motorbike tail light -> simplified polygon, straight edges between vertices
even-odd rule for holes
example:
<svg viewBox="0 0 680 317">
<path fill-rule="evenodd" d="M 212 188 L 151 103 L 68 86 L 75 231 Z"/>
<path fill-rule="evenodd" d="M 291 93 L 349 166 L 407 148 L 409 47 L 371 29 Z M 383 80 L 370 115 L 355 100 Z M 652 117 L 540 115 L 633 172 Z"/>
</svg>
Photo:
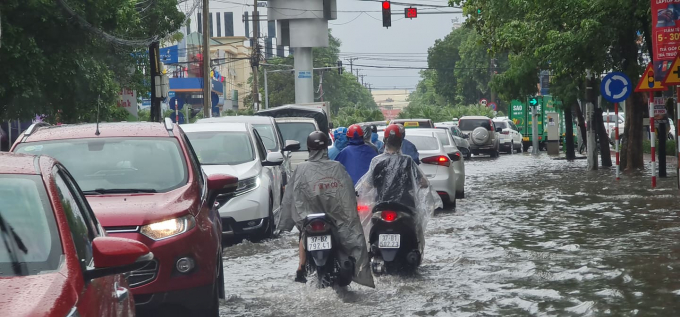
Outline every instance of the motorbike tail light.
<svg viewBox="0 0 680 317">
<path fill-rule="evenodd" d="M 311 222 L 310 222 L 307 227 L 309 232 L 311 232 L 315 233 L 327 231 L 327 226 L 326 222 L 319 220 L 315 220 Z"/>
<path fill-rule="evenodd" d="M 365 205 L 358 205 L 357 207 L 357 211 L 360 212 L 365 212 L 369 211 L 369 206 Z"/>
<path fill-rule="evenodd" d="M 444 166 L 448 167 L 449 165 L 450 167 L 450 159 L 446 156 L 441 155 L 439 156 L 434 156 L 425 158 L 421 160 L 422 163 L 429 164 Z"/>
<path fill-rule="evenodd" d="M 381 212 L 381 217 L 384 221 L 388 222 L 392 222 L 396 220 L 398 216 L 396 211 L 386 210 L 385 210 Z"/>
</svg>

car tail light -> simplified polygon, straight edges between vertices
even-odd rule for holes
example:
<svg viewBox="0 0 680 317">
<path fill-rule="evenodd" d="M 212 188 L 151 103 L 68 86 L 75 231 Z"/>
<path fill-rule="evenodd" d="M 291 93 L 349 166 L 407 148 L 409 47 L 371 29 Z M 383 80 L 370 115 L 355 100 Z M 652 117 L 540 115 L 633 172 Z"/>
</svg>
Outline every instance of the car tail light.
<svg viewBox="0 0 680 317">
<path fill-rule="evenodd" d="M 323 221 L 319 220 L 314 220 L 307 225 L 307 228 L 308 232 L 316 233 L 323 232 L 327 231 L 327 223 Z"/>
<path fill-rule="evenodd" d="M 446 167 L 450 166 L 450 159 L 446 156 L 434 156 L 432 157 L 428 157 L 421 160 L 422 163 L 431 164 L 435 165 L 446 166 Z"/>
<path fill-rule="evenodd" d="M 460 160 L 462 156 L 460 152 L 457 152 L 450 155 L 451 162 L 452 161 L 458 161 Z"/>
<path fill-rule="evenodd" d="M 489 120 L 489 126 L 488 130 L 490 131 L 494 131 L 494 125 L 492 120 Z"/>
<path fill-rule="evenodd" d="M 505 130 L 501 132 L 501 134 L 508 135 L 510 134 L 509 130 Z"/>
<path fill-rule="evenodd" d="M 539 140 L 542 140 L 542 136 L 539 136 Z"/>
<path fill-rule="evenodd" d="M 392 222 L 396 220 L 398 216 L 397 212 L 396 211 L 386 210 L 381 212 L 381 217 L 384 221 L 388 222 Z"/>
</svg>

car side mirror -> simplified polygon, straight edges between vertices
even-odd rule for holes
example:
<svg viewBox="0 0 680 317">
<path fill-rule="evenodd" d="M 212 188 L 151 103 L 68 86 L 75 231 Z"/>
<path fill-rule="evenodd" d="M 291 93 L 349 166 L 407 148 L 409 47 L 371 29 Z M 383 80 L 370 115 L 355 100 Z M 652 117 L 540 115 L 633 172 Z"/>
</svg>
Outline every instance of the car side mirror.
<svg viewBox="0 0 680 317">
<path fill-rule="evenodd" d="M 300 144 L 298 141 L 292 140 L 286 140 L 284 149 L 282 150 L 287 151 L 297 151 L 301 149 Z"/>
<path fill-rule="evenodd" d="M 96 237 L 92 243 L 92 248 L 94 264 L 94 268 L 85 271 L 84 276 L 87 281 L 101 277 L 124 273 L 139 269 L 145 266 L 155 258 L 146 245 L 138 241 L 130 239 L 113 237 Z"/>
<path fill-rule="evenodd" d="M 238 178 L 233 176 L 221 174 L 216 174 L 208 176 L 207 183 L 209 194 L 208 201 L 211 207 L 213 206 L 215 201 L 218 196 L 231 193 L 237 189 L 238 185 Z"/>
<path fill-rule="evenodd" d="M 469 135 L 468 134 L 464 134 L 463 137 L 465 139 L 469 139 Z"/>
<path fill-rule="evenodd" d="M 264 166 L 278 166 L 282 164 L 284 160 L 284 159 L 283 155 L 279 152 L 271 152 L 267 154 L 266 160 L 262 162 L 263 167 Z"/>
<path fill-rule="evenodd" d="M 498 126 L 495 130 L 495 132 L 501 133 L 503 129 L 499 127 Z"/>
</svg>

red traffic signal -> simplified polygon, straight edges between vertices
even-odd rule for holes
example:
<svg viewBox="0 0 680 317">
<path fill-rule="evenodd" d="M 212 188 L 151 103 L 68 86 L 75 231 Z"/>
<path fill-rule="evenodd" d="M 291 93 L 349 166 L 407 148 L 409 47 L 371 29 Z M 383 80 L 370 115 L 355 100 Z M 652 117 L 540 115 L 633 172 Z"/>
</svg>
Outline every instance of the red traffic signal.
<svg viewBox="0 0 680 317">
<path fill-rule="evenodd" d="M 389 10 L 391 9 L 391 5 L 390 1 L 384 1 L 383 0 L 382 5 L 383 10 Z"/>
<path fill-rule="evenodd" d="M 391 25 L 391 2 L 389 1 L 383 1 L 382 4 L 382 8 L 383 26 L 389 28 Z"/>
<path fill-rule="evenodd" d="M 416 18 L 417 18 L 417 8 L 405 8 L 404 10 L 405 14 L 405 18 L 411 18 L 409 19 Z"/>
</svg>

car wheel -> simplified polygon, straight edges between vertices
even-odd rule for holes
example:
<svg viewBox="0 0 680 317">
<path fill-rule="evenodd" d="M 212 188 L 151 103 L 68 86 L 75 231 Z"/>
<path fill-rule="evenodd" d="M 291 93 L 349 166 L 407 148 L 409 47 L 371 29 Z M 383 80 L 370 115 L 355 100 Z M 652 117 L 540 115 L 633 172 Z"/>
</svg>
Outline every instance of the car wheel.
<svg viewBox="0 0 680 317">
<path fill-rule="evenodd" d="M 211 294 L 210 307 L 196 311 L 196 314 L 191 314 L 194 316 L 215 317 L 219 317 L 219 301 L 220 291 L 219 289 L 220 285 L 223 285 L 223 279 L 221 273 L 218 273 L 216 279 L 213 283 L 213 289 Z M 220 268 L 222 265 L 221 256 L 219 262 Z M 218 268 L 217 272 L 222 272 L 222 270 Z M 222 284 L 221 282 L 217 279 L 222 279 Z M 222 286 L 223 290 L 225 288 Z"/>
<path fill-rule="evenodd" d="M 461 191 L 457 191 L 456 194 L 456 198 L 459 199 L 464 199 L 465 197 L 465 191 L 463 190 Z"/>
<path fill-rule="evenodd" d="M 273 238 L 275 229 L 275 221 L 273 213 L 273 199 L 270 195 L 269 202 L 269 213 L 268 217 L 264 221 L 263 226 L 263 230 L 252 239 L 255 242 L 260 242 L 266 239 Z"/>
<path fill-rule="evenodd" d="M 218 262 L 219 267 L 218 270 L 218 298 L 221 299 L 226 299 L 226 293 L 224 281 L 224 265 L 222 261 L 223 255 L 222 251 L 220 251 Z"/>
<path fill-rule="evenodd" d="M 468 148 L 467 153 L 466 159 L 467 157 L 467 159 L 471 159 L 472 154 L 470 150 Z"/>
<path fill-rule="evenodd" d="M 511 144 L 508 151 L 508 154 L 514 154 L 515 149 L 514 142 L 515 141 L 511 141 Z"/>
</svg>

